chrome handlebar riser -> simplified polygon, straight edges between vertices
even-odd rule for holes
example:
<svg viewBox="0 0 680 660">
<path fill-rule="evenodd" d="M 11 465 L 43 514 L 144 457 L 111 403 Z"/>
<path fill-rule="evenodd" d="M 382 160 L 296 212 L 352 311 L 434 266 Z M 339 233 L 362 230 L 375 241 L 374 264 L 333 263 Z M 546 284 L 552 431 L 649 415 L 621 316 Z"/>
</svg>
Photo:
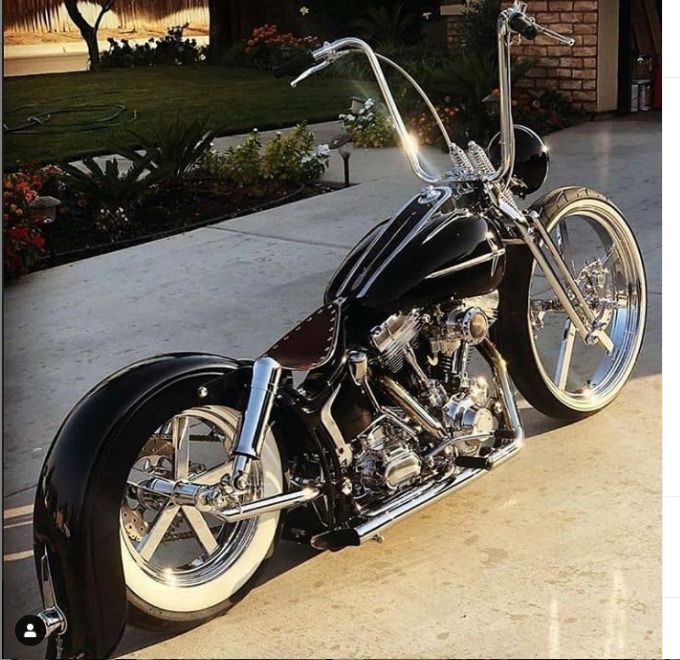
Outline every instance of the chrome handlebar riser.
<svg viewBox="0 0 680 660">
<path fill-rule="evenodd" d="M 482 147 L 476 147 L 476 152 L 472 157 L 451 140 L 444 124 L 435 107 L 417 82 L 402 68 L 391 60 L 375 52 L 367 42 L 354 37 L 343 38 L 324 45 L 312 52 L 313 59 L 319 63 L 307 70 L 291 83 L 293 87 L 310 75 L 322 69 L 340 57 L 353 52 L 361 52 L 366 56 L 372 70 L 402 146 L 416 176 L 429 185 L 444 185 L 474 181 L 489 183 L 498 183 L 502 191 L 507 190 L 512 182 L 515 157 L 514 124 L 512 114 L 510 49 L 512 37 L 516 34 L 510 27 L 509 20 L 519 13 L 534 24 L 538 32 L 566 45 L 574 45 L 574 40 L 535 23 L 534 19 L 526 17 L 527 2 L 516 0 L 513 6 L 501 12 L 498 21 L 499 97 L 500 104 L 501 160 L 498 169 L 489 168 L 487 162 L 477 153 Z M 427 169 L 420 160 L 415 139 L 408 131 L 381 66 L 381 60 L 393 67 L 411 84 L 421 97 L 434 118 L 447 145 L 453 165 L 452 170 L 444 174 L 434 174 Z"/>
<path fill-rule="evenodd" d="M 370 46 L 364 41 L 354 37 L 347 37 L 324 45 L 312 53 L 315 60 L 319 61 L 335 53 L 341 52 L 346 49 L 362 51 L 368 60 L 377 82 L 389 113 L 391 116 L 400 141 L 412 168 L 417 176 L 426 183 L 433 185 L 443 184 L 449 181 L 448 177 L 435 175 L 427 171 L 420 161 L 413 137 L 409 134 L 381 66 L 377 55 Z"/>
</svg>

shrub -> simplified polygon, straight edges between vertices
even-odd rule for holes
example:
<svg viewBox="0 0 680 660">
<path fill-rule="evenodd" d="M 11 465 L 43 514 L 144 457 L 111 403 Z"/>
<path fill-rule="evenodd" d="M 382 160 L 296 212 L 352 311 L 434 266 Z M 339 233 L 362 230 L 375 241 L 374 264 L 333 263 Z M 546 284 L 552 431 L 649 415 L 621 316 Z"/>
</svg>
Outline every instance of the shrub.
<svg viewBox="0 0 680 660">
<path fill-rule="evenodd" d="M 317 48 L 321 45 L 319 38 L 314 36 L 297 37 L 291 33 L 281 33 L 276 25 L 267 24 L 254 29 L 249 39 L 243 41 L 232 49 L 223 62 L 227 64 L 247 66 L 262 69 L 271 69 L 287 60 L 306 53 L 310 50 Z"/>
<path fill-rule="evenodd" d="M 460 111 L 451 136 L 454 141 L 465 143 L 471 139 L 481 143 L 490 139 L 498 131 L 497 103 L 487 101 L 497 94 L 498 78 L 497 61 L 483 54 L 471 52 L 456 56 L 446 67 L 431 73 L 433 87 L 440 98 L 449 97 Z M 521 79 L 535 66 L 536 60 L 515 60 L 512 65 L 512 79 L 514 84 Z"/>
<path fill-rule="evenodd" d="M 213 140 L 218 131 L 210 128 L 208 118 L 199 118 L 188 120 L 179 115 L 169 118 L 164 118 L 148 126 L 144 132 L 129 131 L 147 149 L 150 160 L 146 165 L 156 170 L 157 179 L 165 179 L 174 185 L 180 185 L 183 179 L 210 147 Z M 117 151 L 134 161 L 137 156 L 136 152 L 122 148 Z"/>
<path fill-rule="evenodd" d="M 477 2 L 469 3 L 462 15 L 460 22 L 458 48 L 461 52 L 482 54 L 486 56 L 495 57 L 497 53 L 497 23 L 499 14 L 501 10 L 501 0 L 477 0 Z"/>
<path fill-rule="evenodd" d="M 47 183 L 56 179 L 60 172 L 56 167 L 50 166 L 33 172 L 21 171 L 3 176 L 3 271 L 6 279 L 14 279 L 30 271 L 44 252 L 45 245 L 44 230 L 44 219 L 29 206 Z"/>
<path fill-rule="evenodd" d="M 378 48 L 379 53 L 393 60 L 415 78 L 422 85 L 427 85 L 430 79 L 430 72 L 446 66 L 451 60 L 451 55 L 444 50 L 423 45 L 386 44 Z M 374 80 L 373 74 L 365 57 L 357 55 L 342 58 L 336 61 L 333 66 L 324 71 L 322 75 L 365 80 Z M 385 73 L 391 78 L 390 84 L 393 89 L 408 85 L 399 74 L 393 73 L 388 65 L 382 64 Z"/>
<path fill-rule="evenodd" d="M 327 167 L 330 154 L 327 144 L 319 147 L 314 147 L 314 134 L 303 124 L 284 134 L 279 133 L 265 145 L 260 166 L 260 173 L 265 180 L 271 180 L 284 181 L 296 184 L 306 184 L 318 180 Z"/>
<path fill-rule="evenodd" d="M 151 38 L 146 43 L 131 45 L 127 39 L 123 39 L 119 42 L 112 38 L 107 39 L 110 45 L 109 50 L 101 54 L 101 66 L 105 68 L 121 68 L 137 66 L 166 65 L 189 65 L 203 62 L 206 58 L 206 48 L 198 46 L 196 39 L 184 39 L 183 34 L 189 24 L 168 28 L 166 35 L 160 39 Z"/>
<path fill-rule="evenodd" d="M 445 147 L 444 140 L 440 130 L 435 120 L 432 115 L 427 109 L 420 113 L 407 118 L 406 123 L 410 131 L 415 137 L 419 145 L 434 146 L 438 146 Z M 450 136 L 455 134 L 457 123 L 459 119 L 459 109 L 452 102 L 451 97 L 446 97 L 443 104 L 434 106 L 440 116 L 445 127 Z"/>
<path fill-rule="evenodd" d="M 327 145 L 314 146 L 314 134 L 304 125 L 300 125 L 285 134 L 279 133 L 263 147 L 257 130 L 247 137 L 241 144 L 230 148 L 224 153 L 213 151 L 206 152 L 199 163 L 200 169 L 219 178 L 229 180 L 242 187 L 252 187 L 260 184 L 284 182 L 295 185 L 305 185 L 318 180 L 328 166 L 330 152 Z"/>
<path fill-rule="evenodd" d="M 550 90 L 539 92 L 531 92 L 529 102 L 520 106 L 515 113 L 516 123 L 522 123 L 542 135 L 571 126 L 582 121 L 587 117 L 587 113 L 576 109 L 565 96 L 556 91 Z"/>
<path fill-rule="evenodd" d="M 376 148 L 392 146 L 396 144 L 397 136 L 392 122 L 381 105 L 378 105 L 374 99 L 368 98 L 356 114 L 348 113 L 339 115 L 343 127 L 350 136 L 357 147 L 367 147 Z"/>
<path fill-rule="evenodd" d="M 422 25 L 421 15 L 417 12 L 407 10 L 402 2 L 388 6 L 382 5 L 367 9 L 361 17 L 353 21 L 351 25 L 357 31 L 359 36 L 371 42 L 376 46 L 381 46 L 402 43 L 406 41 L 414 41 L 419 39 Z"/>
<path fill-rule="evenodd" d="M 112 241 L 121 238 L 129 224 L 129 210 L 150 188 L 158 179 L 157 173 L 150 171 L 152 154 L 140 155 L 131 153 L 132 164 L 127 170 L 122 171 L 116 158 L 105 161 L 103 169 L 93 158 L 84 158 L 85 171 L 67 163 L 61 167 L 66 175 L 64 180 L 71 192 L 80 198 L 82 206 L 87 206 L 98 229 Z"/>
<path fill-rule="evenodd" d="M 225 152 L 218 152 L 211 149 L 205 153 L 198 164 L 200 169 L 220 178 L 232 181 L 242 187 L 250 187 L 256 185 L 260 179 L 261 153 L 262 146 L 257 129 L 252 134 L 246 137 L 240 145 L 231 147 Z"/>
</svg>

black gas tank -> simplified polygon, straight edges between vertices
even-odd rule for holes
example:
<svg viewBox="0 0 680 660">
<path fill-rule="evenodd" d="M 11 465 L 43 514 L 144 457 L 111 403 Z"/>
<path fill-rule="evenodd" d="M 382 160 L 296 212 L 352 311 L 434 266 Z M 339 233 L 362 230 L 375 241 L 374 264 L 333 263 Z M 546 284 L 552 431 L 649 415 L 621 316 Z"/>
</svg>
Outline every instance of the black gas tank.
<svg viewBox="0 0 680 660">
<path fill-rule="evenodd" d="M 327 301 L 342 297 L 370 308 L 396 309 L 411 305 L 422 305 L 441 301 L 453 297 L 465 297 L 483 294 L 496 288 L 502 279 L 505 263 L 505 250 L 497 231 L 483 215 L 475 214 L 456 206 L 449 188 L 436 188 L 429 194 L 416 197 L 390 221 L 380 224 L 368 233 L 351 252 L 331 280 L 325 295 Z"/>
</svg>

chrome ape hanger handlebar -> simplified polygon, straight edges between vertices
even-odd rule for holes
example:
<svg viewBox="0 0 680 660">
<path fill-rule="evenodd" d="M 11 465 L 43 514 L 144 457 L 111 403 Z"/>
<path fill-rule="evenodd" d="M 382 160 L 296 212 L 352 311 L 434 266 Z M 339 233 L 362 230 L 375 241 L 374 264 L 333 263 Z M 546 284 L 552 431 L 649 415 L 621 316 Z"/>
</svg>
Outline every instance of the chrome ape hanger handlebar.
<svg viewBox="0 0 680 660">
<path fill-rule="evenodd" d="M 512 112 L 510 50 L 513 37 L 518 36 L 533 39 L 540 34 L 572 47 L 574 40 L 537 24 L 533 18 L 526 15 L 527 3 L 516 0 L 513 6 L 500 13 L 498 21 L 499 92 L 501 133 L 501 163 L 495 170 L 485 157 L 482 149 L 471 142 L 467 152 L 452 141 L 439 114 L 425 92 L 407 72 L 391 60 L 375 52 L 367 42 L 353 37 L 344 38 L 325 44 L 311 53 L 311 58 L 303 63 L 303 67 L 312 63 L 290 85 L 295 86 L 308 77 L 327 67 L 341 57 L 354 53 L 361 53 L 365 55 L 372 70 L 402 146 L 415 174 L 427 184 L 434 185 L 473 181 L 501 182 L 507 188 L 512 177 L 515 157 L 515 142 Z M 385 76 L 381 62 L 390 65 L 406 78 L 422 98 L 435 120 L 448 148 L 455 168 L 444 174 L 430 172 L 420 158 L 416 139 L 408 130 Z"/>
</svg>

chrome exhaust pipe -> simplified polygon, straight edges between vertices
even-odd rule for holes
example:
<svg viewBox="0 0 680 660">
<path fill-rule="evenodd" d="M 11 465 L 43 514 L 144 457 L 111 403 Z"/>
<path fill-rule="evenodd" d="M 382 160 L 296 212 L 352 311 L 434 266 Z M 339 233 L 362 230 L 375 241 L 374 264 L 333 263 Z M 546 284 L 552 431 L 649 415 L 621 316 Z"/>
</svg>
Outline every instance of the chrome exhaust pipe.
<svg viewBox="0 0 680 660">
<path fill-rule="evenodd" d="M 459 474 L 437 483 L 431 484 L 408 494 L 374 512 L 365 514 L 371 516 L 367 521 L 354 528 L 359 544 L 379 538 L 380 533 L 420 510 L 426 506 L 467 485 L 487 472 L 486 470 L 467 470 Z M 513 442 L 496 450 L 490 458 L 493 467 L 502 464 L 515 456 L 521 448 L 521 443 Z"/>
<path fill-rule="evenodd" d="M 486 469 L 469 469 L 442 481 L 422 486 L 409 492 L 378 509 L 364 514 L 370 518 L 354 529 L 359 544 L 379 538 L 381 532 L 430 504 L 467 485 L 490 470 L 504 463 L 517 455 L 524 443 L 524 433 L 512 386 L 505 361 L 493 343 L 487 338 L 479 346 L 480 351 L 492 368 L 499 395 L 504 411 L 505 423 L 511 434 L 511 440 L 505 445 L 497 448 L 486 458 Z M 380 380 L 396 398 L 401 398 L 403 388 L 387 377 Z M 422 412 L 415 407 L 406 410 L 417 416 L 422 416 Z M 433 425 L 432 430 L 437 432 L 437 427 Z M 399 387 L 392 387 L 393 382 Z M 409 394 L 405 400 L 411 399 Z"/>
<path fill-rule="evenodd" d="M 504 359 L 494 344 L 487 337 L 478 347 L 482 355 L 488 362 L 492 369 L 499 396 L 503 407 L 505 421 L 507 428 L 512 430 L 513 434 L 512 441 L 522 446 L 524 439 L 524 432 L 516 402 L 514 393 L 507 369 L 507 365 Z"/>
</svg>

